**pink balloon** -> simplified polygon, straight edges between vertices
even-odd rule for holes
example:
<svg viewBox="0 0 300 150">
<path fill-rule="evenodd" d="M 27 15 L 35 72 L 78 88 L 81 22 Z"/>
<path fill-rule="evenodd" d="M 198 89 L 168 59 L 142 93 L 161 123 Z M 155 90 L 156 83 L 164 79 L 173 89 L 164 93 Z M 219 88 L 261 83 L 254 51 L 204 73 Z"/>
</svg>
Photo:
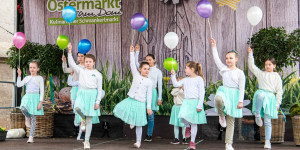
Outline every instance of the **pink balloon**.
<svg viewBox="0 0 300 150">
<path fill-rule="evenodd" d="M 19 49 L 20 49 L 24 46 L 26 42 L 26 38 L 24 33 L 20 32 L 16 32 L 13 37 L 13 42 L 15 46 Z"/>
</svg>

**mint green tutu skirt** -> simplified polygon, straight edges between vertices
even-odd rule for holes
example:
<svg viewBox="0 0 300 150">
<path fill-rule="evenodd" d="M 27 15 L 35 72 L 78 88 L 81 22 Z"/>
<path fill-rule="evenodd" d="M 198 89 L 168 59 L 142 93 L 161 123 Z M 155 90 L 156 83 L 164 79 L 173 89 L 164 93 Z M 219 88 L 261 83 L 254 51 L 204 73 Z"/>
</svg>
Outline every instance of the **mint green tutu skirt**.
<svg viewBox="0 0 300 150">
<path fill-rule="evenodd" d="M 185 127 L 185 124 L 183 123 L 181 118 L 178 118 L 178 115 L 180 111 L 181 107 L 181 105 L 173 105 L 170 118 L 169 124 L 176 126 L 183 127 Z"/>
<path fill-rule="evenodd" d="M 76 100 L 77 96 L 78 88 L 78 86 L 74 86 L 74 88 L 73 86 L 70 92 L 71 96 L 70 100 L 71 99 L 72 100 Z"/>
<path fill-rule="evenodd" d="M 31 115 L 44 115 L 43 106 L 42 106 L 40 110 L 37 110 L 39 102 L 40 102 L 40 94 L 25 94 L 22 98 L 20 108 L 24 107 L 29 111 L 27 112 Z"/>
<path fill-rule="evenodd" d="M 97 97 L 97 90 L 95 89 L 80 89 L 77 95 L 77 96 L 74 108 L 75 108 L 80 108 L 81 112 L 86 116 L 100 116 L 100 106 L 99 109 L 95 110 L 94 107 L 96 103 Z M 74 113 L 77 114 L 77 113 L 74 109 Z"/>
<path fill-rule="evenodd" d="M 130 125 L 141 126 L 145 126 L 147 123 L 146 110 L 146 106 L 144 102 L 141 102 L 129 97 L 128 98 L 123 100 L 116 105 L 113 111 L 115 117 L 119 118 L 126 123 Z"/>
<path fill-rule="evenodd" d="M 276 103 L 276 97 L 274 93 L 268 91 L 262 90 L 257 90 L 254 95 L 252 109 L 252 113 L 255 114 L 256 110 L 256 103 L 258 94 L 263 94 L 264 96 L 264 98 L 261 113 L 261 117 L 264 117 L 264 114 L 270 115 L 272 119 L 278 119 L 278 113 Z"/>
<path fill-rule="evenodd" d="M 199 100 L 196 100 L 184 99 L 178 115 L 178 118 L 180 118 L 184 119 L 190 123 L 195 124 L 206 124 L 207 122 L 205 114 L 204 108 L 202 105 L 202 110 L 201 112 L 197 112 L 197 107 Z"/>
<path fill-rule="evenodd" d="M 242 109 L 237 109 L 237 108 L 239 101 L 239 89 L 235 88 L 231 88 L 224 86 L 220 86 L 217 91 L 216 96 L 221 96 L 224 102 L 224 115 L 228 115 L 234 118 L 243 118 Z M 216 107 L 215 110 L 217 112 L 218 112 Z"/>
<path fill-rule="evenodd" d="M 158 97 L 158 93 L 156 89 L 152 89 L 152 95 L 151 108 L 152 110 L 157 111 L 159 110 L 159 106 L 157 105 Z"/>
</svg>

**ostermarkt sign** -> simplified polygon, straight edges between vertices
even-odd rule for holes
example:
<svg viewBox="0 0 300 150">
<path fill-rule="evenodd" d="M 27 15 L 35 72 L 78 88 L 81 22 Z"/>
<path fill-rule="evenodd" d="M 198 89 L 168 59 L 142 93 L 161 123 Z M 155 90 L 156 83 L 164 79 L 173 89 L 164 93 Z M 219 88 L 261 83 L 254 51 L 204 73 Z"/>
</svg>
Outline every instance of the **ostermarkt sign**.
<svg viewBox="0 0 300 150">
<path fill-rule="evenodd" d="M 120 15 L 122 15 L 121 6 L 121 0 L 48 0 L 47 3 L 47 10 L 52 13 L 60 13 L 61 18 L 48 18 L 48 25 L 52 26 L 53 25 L 69 25 L 69 23 L 64 20 L 61 15 L 62 10 L 67 6 L 71 6 L 75 8 L 77 12 L 77 16 L 75 20 L 71 23 L 71 25 L 92 24 L 118 23 L 120 22 Z"/>
</svg>

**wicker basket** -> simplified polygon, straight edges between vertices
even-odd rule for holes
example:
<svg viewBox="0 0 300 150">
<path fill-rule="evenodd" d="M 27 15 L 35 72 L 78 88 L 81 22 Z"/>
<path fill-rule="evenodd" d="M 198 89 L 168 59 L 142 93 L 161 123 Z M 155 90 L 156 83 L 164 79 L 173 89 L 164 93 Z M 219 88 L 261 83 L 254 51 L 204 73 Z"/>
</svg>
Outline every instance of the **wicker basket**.
<svg viewBox="0 0 300 150">
<path fill-rule="evenodd" d="M 293 117 L 292 116 L 293 131 L 295 145 L 299 146 L 300 144 L 300 115 L 298 115 Z"/>
<path fill-rule="evenodd" d="M 285 124 L 283 115 L 278 115 L 278 119 L 272 119 L 272 132 L 271 143 L 283 143 L 284 141 L 285 128 Z M 265 140 L 265 126 L 263 125 L 260 129 L 260 138 L 261 142 L 264 142 Z"/>
<path fill-rule="evenodd" d="M 54 112 L 44 112 L 44 115 L 42 116 L 36 116 L 36 127 L 34 135 L 34 137 L 51 137 L 53 136 L 54 124 Z M 30 128 L 27 128 L 26 126 L 26 136 L 28 137 L 30 134 Z"/>
<path fill-rule="evenodd" d="M 20 112 L 11 112 L 10 117 L 11 125 L 11 129 L 16 129 L 21 128 L 25 129 L 25 119 L 24 115 Z"/>
</svg>

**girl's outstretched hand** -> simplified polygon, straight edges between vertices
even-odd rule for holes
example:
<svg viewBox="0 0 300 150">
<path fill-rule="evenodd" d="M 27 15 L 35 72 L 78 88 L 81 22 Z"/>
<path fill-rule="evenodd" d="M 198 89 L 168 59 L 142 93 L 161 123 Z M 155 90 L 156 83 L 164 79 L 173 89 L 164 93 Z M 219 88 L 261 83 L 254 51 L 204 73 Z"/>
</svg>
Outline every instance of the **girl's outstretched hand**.
<svg viewBox="0 0 300 150">
<path fill-rule="evenodd" d="M 18 68 L 17 73 L 18 73 L 18 77 L 21 77 L 22 71 L 21 72 L 20 68 Z"/>
<path fill-rule="evenodd" d="M 175 75 L 175 70 L 173 68 L 171 71 L 172 76 L 173 75 Z"/>
<path fill-rule="evenodd" d="M 252 50 L 249 45 L 248 49 L 248 53 L 252 53 Z"/>
<path fill-rule="evenodd" d="M 239 102 L 237 106 L 237 109 L 242 109 L 243 107 L 243 102 Z"/>
<path fill-rule="evenodd" d="M 153 113 L 153 111 L 151 109 L 147 109 L 147 113 L 150 117 Z"/>
<path fill-rule="evenodd" d="M 216 46 L 216 43 L 214 39 L 212 37 L 210 40 L 213 48 L 217 47 Z"/>
<path fill-rule="evenodd" d="M 37 109 L 37 110 L 41 110 L 42 106 L 42 102 L 39 102 Z"/>
<path fill-rule="evenodd" d="M 130 52 L 134 52 L 134 48 L 131 44 L 130 48 Z"/>
<path fill-rule="evenodd" d="M 70 42 L 68 45 L 68 50 L 70 54 L 72 51 L 72 44 Z"/>
</svg>

